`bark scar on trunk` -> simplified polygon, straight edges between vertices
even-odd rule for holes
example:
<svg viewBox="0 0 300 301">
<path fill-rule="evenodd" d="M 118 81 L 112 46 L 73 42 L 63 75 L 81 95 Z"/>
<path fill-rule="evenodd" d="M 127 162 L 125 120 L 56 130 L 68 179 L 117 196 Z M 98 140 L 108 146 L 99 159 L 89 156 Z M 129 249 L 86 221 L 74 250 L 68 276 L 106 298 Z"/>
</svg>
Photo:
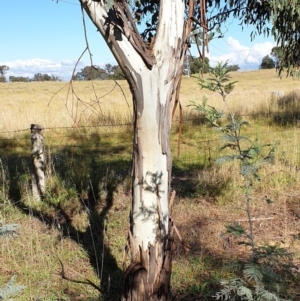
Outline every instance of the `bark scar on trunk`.
<svg viewBox="0 0 300 301">
<path fill-rule="evenodd" d="M 131 263 L 127 269 L 125 275 L 125 296 L 121 299 L 130 300 L 138 300 L 145 301 L 149 300 L 146 293 L 147 289 L 146 290 L 147 284 L 147 273 L 146 269 L 142 264 L 138 263 Z M 142 286 L 141 284 L 142 281 Z"/>
</svg>

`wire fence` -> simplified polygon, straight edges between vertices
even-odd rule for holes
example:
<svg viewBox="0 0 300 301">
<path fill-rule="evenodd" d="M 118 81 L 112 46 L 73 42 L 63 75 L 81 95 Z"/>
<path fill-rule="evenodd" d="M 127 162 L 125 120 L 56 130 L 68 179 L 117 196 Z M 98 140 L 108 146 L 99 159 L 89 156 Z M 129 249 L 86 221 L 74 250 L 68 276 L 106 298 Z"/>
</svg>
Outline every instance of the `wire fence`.
<svg viewBox="0 0 300 301">
<path fill-rule="evenodd" d="M 132 164 L 133 134 L 133 126 L 129 123 L 109 124 L 90 126 L 64 127 L 44 127 L 45 166 L 65 181 L 72 178 L 72 183 L 76 183 L 76 187 L 82 189 L 89 179 L 106 178 L 108 169 L 111 174 L 117 174 L 123 179 L 130 175 Z M 196 119 L 182 120 L 182 136 L 178 135 L 178 124 L 173 127 L 170 144 L 173 157 L 173 174 L 175 178 L 185 178 L 195 171 L 196 173 L 207 170 L 217 158 L 225 154 L 221 149 L 226 142 L 206 124 Z M 2 174 L 0 170 L 0 185 L 6 178 L 6 173 L 12 180 L 11 187 L 18 187 L 21 177 L 27 176 L 32 164 L 31 151 L 32 147 L 30 134 L 32 129 L 28 127 L 20 130 L 3 132 L 0 136 L 0 168 L 2 165 Z M 300 151 L 299 147 L 300 137 L 300 127 L 295 126 L 281 127 L 264 126 L 263 131 L 259 128 L 248 129 L 245 136 L 263 145 L 271 143 L 280 140 L 280 148 L 276 154 L 279 169 L 292 174 L 300 169 Z M 7 138 L 3 137 L 3 133 L 13 135 Z M 190 192 L 194 187 L 189 187 Z"/>
<path fill-rule="evenodd" d="M 118 135 L 125 132 L 133 134 L 133 123 L 127 123 L 111 124 L 107 124 L 76 126 L 43 127 L 46 139 L 51 141 L 56 139 L 65 138 L 67 139 L 71 137 L 88 137 L 90 134 L 89 130 L 97 130 L 103 135 Z M 28 134 L 30 134 L 30 127 L 21 129 L 5 131 L 0 131 L 0 141 L 5 141 L 28 140 Z M 181 139 L 185 139 L 185 134 L 184 125 L 190 123 L 195 127 L 195 130 L 204 131 L 208 131 L 207 127 L 203 121 L 199 120 L 199 118 L 186 118 L 182 120 L 176 119 L 173 122 L 173 128 L 181 122 L 183 127 Z M 282 124 L 284 126 L 274 126 L 270 125 L 268 129 L 268 134 L 285 133 L 300 131 L 300 123 L 295 121 L 293 122 Z M 197 143 L 202 144 L 217 142 L 223 139 L 219 138 L 206 138 L 204 139 L 197 139 Z M 256 130 L 252 131 L 248 131 L 250 135 L 257 134 Z M 175 129 L 173 129 L 174 137 L 176 137 Z M 264 116 L 269 116 L 269 114 L 265 112 Z M 245 116 L 253 117 L 252 115 L 240 115 Z M 261 133 L 263 137 L 266 133 Z M 4 136 L 9 134 L 9 138 Z"/>
<path fill-rule="evenodd" d="M 44 130 L 55 130 L 53 131 L 62 130 L 70 130 L 95 129 L 122 128 L 126 127 L 128 128 L 133 127 L 133 123 L 131 122 L 123 123 L 112 123 L 92 125 L 87 125 L 81 126 L 83 125 L 62 126 L 48 127 L 44 127 Z M 204 126 L 204 120 L 203 116 L 199 115 L 198 117 L 188 117 L 181 120 L 178 118 L 173 119 L 173 125 L 181 123 L 191 123 L 195 125 Z M 253 119 L 260 117 L 278 119 L 280 114 L 279 110 L 278 112 L 260 112 L 256 114 L 239 114 L 238 117 L 247 117 Z M 288 116 L 288 120 L 282 120 L 276 123 L 280 126 L 284 126 L 291 125 L 300 126 L 299 123 L 300 120 L 297 119 L 298 115 L 298 112 L 294 112 L 294 116 Z M 13 130 L 0 131 L 0 135 L 11 134 L 25 133 L 30 131 L 30 127 L 26 128 Z M 7 139 L 15 139 L 14 137 L 10 138 L 4 138 L 0 136 L 0 140 Z M 278 129 L 275 131 L 286 131 L 286 127 L 282 129 Z M 20 137 L 17 138 L 20 139 Z"/>
<path fill-rule="evenodd" d="M 59 148 L 69 147 L 85 150 L 93 150 L 98 152 L 111 150 L 110 156 L 114 156 L 116 150 L 116 155 L 119 155 L 121 149 L 131 155 L 133 128 L 133 124 L 129 122 L 128 123 L 110 124 L 112 123 L 94 125 L 53 127 L 44 127 L 45 145 L 49 148 L 57 150 Z M 224 142 L 220 136 L 213 135 L 203 120 L 193 117 L 195 118 L 174 119 L 173 124 L 172 137 L 170 142 L 172 151 L 174 158 L 179 158 L 184 161 L 204 161 L 210 161 L 218 153 L 220 148 Z M 26 128 L 0 132 L 0 156 L 9 156 L 11 151 L 19 147 L 19 153 L 30 153 L 30 127 Z M 291 122 L 289 127 L 271 126 L 267 127 L 267 132 L 259 133 L 257 129 L 247 130 L 246 135 L 250 137 L 261 136 L 260 139 L 264 143 L 271 143 L 274 137 L 282 138 L 284 144 L 290 145 L 293 138 L 295 142 L 300 134 L 300 128 L 298 123 Z M 194 131 L 202 132 L 207 134 L 200 135 L 196 138 L 192 137 L 190 128 L 184 128 L 187 126 L 192 126 Z M 177 133 L 180 122 L 182 126 L 182 132 L 180 136 Z M 242 117 L 253 117 L 253 115 L 245 115 Z M 263 114 L 268 117 L 269 113 Z"/>
</svg>

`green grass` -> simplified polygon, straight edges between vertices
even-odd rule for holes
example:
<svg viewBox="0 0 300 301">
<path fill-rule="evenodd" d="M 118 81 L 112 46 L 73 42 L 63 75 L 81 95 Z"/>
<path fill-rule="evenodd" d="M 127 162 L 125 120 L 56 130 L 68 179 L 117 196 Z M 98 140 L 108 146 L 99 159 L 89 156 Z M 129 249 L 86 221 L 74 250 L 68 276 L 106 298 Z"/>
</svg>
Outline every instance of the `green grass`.
<svg viewBox="0 0 300 301">
<path fill-rule="evenodd" d="M 0 141 L 0 154 L 2 165 L 0 176 L 0 192 L 6 191 L 0 195 L 0 221 L 5 224 L 14 223 L 20 224 L 19 236 L 0 238 L 0 287 L 4 286 L 13 275 L 18 275 L 17 282 L 27 287 L 20 296 L 14 297 L 14 301 L 31 300 L 90 300 L 96 301 L 102 298 L 94 287 L 62 279 L 59 259 L 63 262 L 66 276 L 74 280 L 85 281 L 89 279 L 106 291 L 110 300 L 115 300 L 122 288 L 124 268 L 129 261 L 128 255 L 124 256 L 124 251 L 129 223 L 128 219 L 131 201 L 131 181 L 130 177 L 132 144 L 132 132 L 128 126 L 108 126 L 64 129 L 47 129 L 44 134 L 48 159 L 48 186 L 45 200 L 41 203 L 34 202 L 30 196 L 30 143 L 29 132 L 5 136 Z M 186 252 L 178 237 L 174 241 L 175 248 L 172 281 L 173 293 L 194 295 L 205 300 L 212 300 L 221 279 L 235 277 L 238 271 L 228 268 L 227 264 L 246 258 L 249 253 L 247 248 L 224 236 L 225 224 L 238 219 L 247 226 L 243 191 L 237 164 L 233 163 L 218 166 L 213 162 L 220 154 L 219 149 L 223 143 L 218 134 L 205 124 L 203 118 L 192 111 L 186 110 L 180 146 L 180 154 L 178 158 L 178 123 L 174 122 L 172 131 L 173 173 L 172 187 L 177 192 L 174 206 L 173 219 L 183 239 L 190 246 L 190 253 Z M 250 121 L 252 125 L 244 134 L 252 138 L 258 136 L 262 143 L 280 141 L 275 164 L 261 170 L 262 179 L 252 190 L 252 211 L 255 218 L 255 234 L 259 244 L 267 242 L 278 243 L 294 252 L 295 263 L 299 264 L 300 245 L 296 235 L 300 232 L 298 218 L 289 206 L 289 202 L 299 203 L 299 174 L 300 158 L 299 153 L 300 129 L 295 121 L 298 101 L 284 100 L 289 105 L 268 107 L 269 115 L 265 115 L 265 107 L 257 107 L 255 111 L 243 118 Z M 253 73 L 239 73 L 243 90 Z M 184 79 L 182 92 L 198 86 L 194 78 L 192 83 Z M 295 286 L 290 284 L 290 297 L 297 301 Z M 32 96 L 34 92 L 19 90 L 19 98 L 27 94 Z M 253 77 L 253 89 L 260 89 L 260 83 Z M 90 118 L 86 125 L 98 125 L 98 120 Z M 51 84 L 48 89 L 52 93 L 56 88 Z M 120 122 L 111 118 L 109 124 Z M 271 199 L 273 203 L 267 204 L 266 199 Z M 248 98 L 251 91 L 244 91 Z M 290 88 L 290 81 L 284 91 Z"/>
</svg>

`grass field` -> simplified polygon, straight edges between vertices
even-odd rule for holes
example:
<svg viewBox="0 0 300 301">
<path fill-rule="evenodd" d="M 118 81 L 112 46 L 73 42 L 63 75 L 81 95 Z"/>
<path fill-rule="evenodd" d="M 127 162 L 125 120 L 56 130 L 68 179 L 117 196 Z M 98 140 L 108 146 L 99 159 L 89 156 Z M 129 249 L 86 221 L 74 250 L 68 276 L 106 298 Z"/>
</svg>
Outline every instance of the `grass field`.
<svg viewBox="0 0 300 301">
<path fill-rule="evenodd" d="M 80 125 L 90 124 L 90 118 L 95 119 L 94 112 L 99 118 L 99 123 L 112 119 L 120 123 L 131 121 L 132 102 L 130 92 L 126 81 L 119 81 L 117 85 L 112 81 L 98 82 L 74 82 L 73 87 L 78 99 L 71 93 L 69 85 L 64 82 L 51 82 L 9 83 L 0 85 L 0 93 L 2 109 L 0 113 L 1 124 L 0 131 L 7 131 L 28 128 L 34 122 L 48 127 L 71 126 L 80 119 Z M 290 77 L 279 78 L 274 70 L 258 70 L 260 71 L 238 72 L 232 73 L 232 79 L 238 82 L 232 94 L 228 98 L 233 110 L 243 114 L 270 109 L 271 92 L 278 91 L 286 92 L 299 90 L 299 82 Z M 211 105 L 222 108 L 223 105 L 219 96 L 210 92 L 200 90 L 197 78 L 187 78 L 183 79 L 180 99 L 185 111 L 188 111 L 187 105 L 192 101 L 201 101 L 204 94 L 208 96 Z"/>
<path fill-rule="evenodd" d="M 101 294 L 86 282 L 91 281 L 104 289 L 113 301 L 120 291 L 124 269 L 128 258 L 124 252 L 125 247 L 131 198 L 130 166 L 131 152 L 131 111 L 132 106 L 129 88 L 125 81 L 103 81 L 97 82 L 75 82 L 72 87 L 63 82 L 37 83 L 10 83 L 0 84 L 0 97 L 2 108 L 0 115 L 0 207 L 0 224 L 18 224 L 17 236 L 0 237 L 0 288 L 5 286 L 14 274 L 18 283 L 26 287 L 14 300 L 51 301 L 66 300 L 102 300 Z M 172 291 L 184 300 L 215 300 L 211 297 L 220 289 L 219 280 L 238 276 L 239 272 L 233 265 L 250 255 L 249 248 L 226 234 L 225 225 L 237 221 L 247 228 L 247 218 L 241 177 L 236 162 L 217 165 L 213 161 L 219 156 L 222 143 L 219 135 L 203 122 L 203 118 L 188 106 L 192 100 L 201 103 L 203 95 L 207 96 L 209 105 L 224 109 L 221 97 L 200 89 L 197 78 L 183 78 L 180 100 L 184 111 L 183 130 L 180 142 L 180 156 L 178 156 L 178 114 L 174 120 L 171 144 L 174 158 L 172 188 L 176 190 L 176 196 L 173 217 L 183 239 L 190 248 L 188 254 L 177 236 L 175 240 Z M 243 134 L 252 139 L 257 138 L 262 144 L 280 142 L 276 155 L 275 164 L 266 166 L 261 170 L 261 179 L 251 190 L 251 207 L 255 238 L 258 245 L 271 244 L 286 248 L 293 253 L 294 264 L 300 269 L 300 195 L 299 180 L 300 158 L 299 151 L 300 133 L 299 80 L 277 76 L 274 69 L 232 73 L 232 80 L 237 80 L 236 88 L 228 97 L 230 108 L 238 115 L 252 124 Z M 34 202 L 30 196 L 30 145 L 29 128 L 34 122 L 45 126 L 45 140 L 48 162 L 47 198 L 41 203 Z M 295 300 L 300 300 L 297 284 L 299 272 L 293 275 L 295 281 L 286 280 L 285 297 Z M 272 97 L 272 92 L 285 92 L 284 98 Z M 76 94 L 70 92 L 71 87 Z"/>
</svg>

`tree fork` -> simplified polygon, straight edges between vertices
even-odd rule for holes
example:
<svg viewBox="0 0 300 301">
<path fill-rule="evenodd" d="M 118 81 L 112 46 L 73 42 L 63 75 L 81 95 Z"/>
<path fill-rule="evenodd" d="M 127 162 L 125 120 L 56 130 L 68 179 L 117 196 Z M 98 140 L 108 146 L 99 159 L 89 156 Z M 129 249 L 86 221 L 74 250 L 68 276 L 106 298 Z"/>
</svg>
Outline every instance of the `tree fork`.
<svg viewBox="0 0 300 301">
<path fill-rule="evenodd" d="M 136 30 L 129 17 L 129 11 L 125 13 L 122 1 L 116 1 L 107 11 L 104 1 L 80 0 L 84 8 L 106 41 L 123 71 L 129 84 L 132 93 L 134 113 L 134 124 L 132 178 L 132 206 L 130 216 L 130 228 L 128 240 L 128 249 L 131 254 L 131 263 L 126 271 L 124 292 L 121 300 L 136 301 L 167 301 L 171 300 L 170 285 L 172 252 L 173 230 L 170 214 L 170 189 L 172 162 L 170 139 L 172 116 L 172 110 L 179 87 L 184 59 L 191 26 L 191 20 L 184 22 L 185 1 L 165 0 L 161 2 L 159 15 L 160 19 L 154 44 L 150 56 L 148 50 L 140 45 L 141 40 L 135 38 Z"/>
</svg>

